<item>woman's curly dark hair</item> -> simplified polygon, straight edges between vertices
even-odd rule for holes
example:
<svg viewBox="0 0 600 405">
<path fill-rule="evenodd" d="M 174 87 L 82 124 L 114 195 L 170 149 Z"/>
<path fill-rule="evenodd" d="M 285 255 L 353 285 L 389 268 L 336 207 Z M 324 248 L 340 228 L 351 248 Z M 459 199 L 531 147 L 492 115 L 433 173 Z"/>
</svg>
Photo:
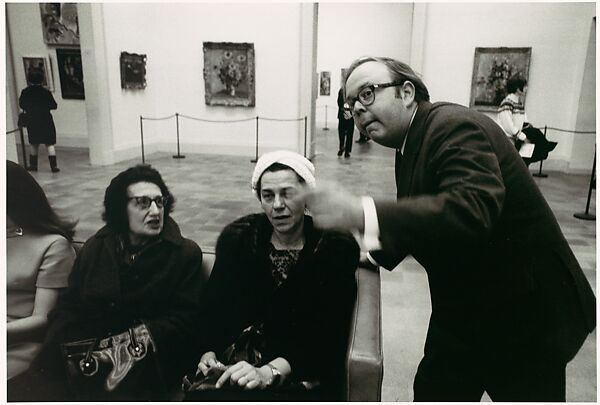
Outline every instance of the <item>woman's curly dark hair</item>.
<svg viewBox="0 0 600 405">
<path fill-rule="evenodd" d="M 155 184 L 160 188 L 162 195 L 168 197 L 164 207 L 164 211 L 165 219 L 172 212 L 175 204 L 175 198 L 170 192 L 158 171 L 149 165 L 144 165 L 140 164 L 129 168 L 122 172 L 112 179 L 105 192 L 104 201 L 104 211 L 101 217 L 113 231 L 122 234 L 126 234 L 129 230 L 129 224 L 127 211 L 128 197 L 127 190 L 130 185 L 140 182 L 147 182 Z"/>
</svg>

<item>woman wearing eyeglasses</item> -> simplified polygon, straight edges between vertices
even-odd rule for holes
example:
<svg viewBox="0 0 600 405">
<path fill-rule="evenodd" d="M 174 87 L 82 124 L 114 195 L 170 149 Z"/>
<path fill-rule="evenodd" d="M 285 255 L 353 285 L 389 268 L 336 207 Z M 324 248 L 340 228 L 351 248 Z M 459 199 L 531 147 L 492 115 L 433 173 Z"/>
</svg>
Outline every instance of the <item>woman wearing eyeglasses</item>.
<svg viewBox="0 0 600 405">
<path fill-rule="evenodd" d="M 127 401 L 168 400 L 180 386 L 182 376 L 195 366 L 191 354 L 191 344 L 197 340 L 192 336 L 197 329 L 196 320 L 202 280 L 201 273 L 202 251 L 193 241 L 183 238 L 178 226 L 170 216 L 175 200 L 159 173 L 150 166 L 138 165 L 122 172 L 113 178 L 105 193 L 103 218 L 107 224 L 86 242 L 78 256 L 70 278 L 69 289 L 49 316 L 50 325 L 47 339 L 26 380 L 8 389 L 9 400 L 47 401 L 62 400 Z"/>
</svg>

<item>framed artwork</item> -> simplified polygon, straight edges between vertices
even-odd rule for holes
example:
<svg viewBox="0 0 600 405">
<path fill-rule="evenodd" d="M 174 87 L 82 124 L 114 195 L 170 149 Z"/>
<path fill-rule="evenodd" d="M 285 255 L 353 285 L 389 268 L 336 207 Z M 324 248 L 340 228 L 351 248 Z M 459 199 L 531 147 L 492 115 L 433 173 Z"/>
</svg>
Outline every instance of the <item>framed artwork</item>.
<svg viewBox="0 0 600 405">
<path fill-rule="evenodd" d="M 322 96 L 329 96 L 331 91 L 331 73 L 326 71 L 322 71 L 320 75 L 320 88 L 319 95 Z"/>
<path fill-rule="evenodd" d="M 64 99 L 85 99 L 82 65 L 81 53 L 79 49 L 56 49 L 57 59 L 57 65 L 59 74 L 62 97 Z"/>
<path fill-rule="evenodd" d="M 475 52 L 471 91 L 470 107 L 474 108 L 481 111 L 496 111 L 502 101 L 507 94 L 506 89 L 506 83 L 509 78 L 518 77 L 528 80 L 529 67 L 531 54 L 531 48 L 509 48 L 505 47 L 495 48 L 484 48 L 476 47 Z"/>
<path fill-rule="evenodd" d="M 344 85 L 345 80 L 348 70 L 348 68 L 341 68 L 341 76 L 340 87 L 343 87 Z"/>
<path fill-rule="evenodd" d="M 244 106 L 255 106 L 255 66 L 254 43 L 212 42 L 203 42 L 204 61 L 205 103 L 209 105 Z"/>
<path fill-rule="evenodd" d="M 80 45 L 77 8 L 77 3 L 39 3 L 41 16 L 42 28 L 45 43 L 51 45 Z"/>
<path fill-rule="evenodd" d="M 42 85 L 50 91 L 54 91 L 53 76 L 50 63 L 48 58 L 44 56 L 23 56 L 23 62 L 24 70 L 27 86 L 31 85 L 29 78 L 30 72 L 36 69 L 42 72 L 44 77 L 43 80 Z"/>
<path fill-rule="evenodd" d="M 122 52 L 120 56 L 120 64 L 121 86 L 122 89 L 144 89 L 146 86 L 146 54 L 137 54 L 125 52 Z"/>
</svg>

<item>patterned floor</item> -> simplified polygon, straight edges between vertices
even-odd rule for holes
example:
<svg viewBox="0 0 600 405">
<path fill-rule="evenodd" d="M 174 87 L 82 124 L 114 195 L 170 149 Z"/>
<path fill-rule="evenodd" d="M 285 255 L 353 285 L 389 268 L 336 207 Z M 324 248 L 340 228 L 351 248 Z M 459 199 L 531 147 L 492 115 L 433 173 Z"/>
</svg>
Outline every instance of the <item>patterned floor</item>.
<svg viewBox="0 0 600 405">
<path fill-rule="evenodd" d="M 204 251 L 213 251 L 216 239 L 223 226 L 242 215 L 261 210 L 250 189 L 250 177 L 254 166 L 249 157 L 187 154 L 186 159 L 174 160 L 171 153 L 149 155 L 146 160 L 160 171 L 177 200 L 173 217 L 181 227 L 184 235 L 196 241 Z M 421 267 L 413 260 L 406 260 L 396 272 L 382 272 L 382 289 L 385 374 L 383 388 L 383 401 L 412 401 L 412 382 L 422 351 L 430 310 L 427 280 Z M 101 215 L 104 190 L 112 177 L 122 170 L 142 160 L 133 160 L 105 167 L 90 167 L 86 150 L 58 148 L 58 157 L 61 173 L 52 174 L 46 164 L 45 149 L 40 157 L 40 171 L 34 174 L 60 213 L 80 218 L 75 239 L 85 240 L 102 226 Z M 354 144 L 352 155 L 349 159 L 336 157 L 337 145 L 337 131 L 334 127 L 327 131 L 319 129 L 315 163 L 318 179 L 338 181 L 353 192 L 381 198 L 394 199 L 395 185 L 393 177 L 393 150 L 384 148 L 371 142 L 365 145 Z M 589 280 L 596 287 L 596 222 L 575 219 L 572 213 L 584 211 L 590 176 L 550 172 L 549 178 L 536 178 L 537 183 L 546 197 Z M 581 351 L 568 368 L 567 400 L 572 401 L 596 401 L 596 332 L 589 337 Z M 592 201 L 590 212 L 595 213 L 595 202 Z"/>
</svg>

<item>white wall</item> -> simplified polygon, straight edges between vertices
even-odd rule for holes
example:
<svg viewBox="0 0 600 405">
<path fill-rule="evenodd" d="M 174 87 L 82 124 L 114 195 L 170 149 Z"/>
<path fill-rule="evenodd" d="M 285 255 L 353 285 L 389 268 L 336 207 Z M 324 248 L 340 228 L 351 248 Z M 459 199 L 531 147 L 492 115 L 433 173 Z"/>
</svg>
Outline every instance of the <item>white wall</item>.
<svg viewBox="0 0 600 405">
<path fill-rule="evenodd" d="M 38 3 L 6 3 L 7 20 L 9 20 L 10 38 L 12 42 L 12 53 L 15 65 L 15 78 L 19 91 L 26 87 L 26 79 L 22 60 L 22 56 L 40 56 L 49 57 L 52 65 L 54 88 L 53 95 L 58 105 L 58 109 L 52 112 L 57 130 L 57 145 L 87 146 L 87 122 L 84 100 L 63 100 L 62 98 L 56 60 L 56 46 L 49 46 L 44 43 L 41 25 L 40 9 Z"/>
<path fill-rule="evenodd" d="M 108 77 L 112 109 L 112 127 L 116 150 L 138 147 L 140 134 L 139 116 L 150 117 L 165 117 L 176 113 L 212 120 L 236 120 L 258 116 L 278 118 L 299 118 L 301 114 L 299 103 L 299 88 L 300 4 L 277 4 L 149 3 L 143 5 L 110 3 L 102 5 L 106 39 Z M 203 41 L 224 42 L 249 42 L 255 45 L 256 107 L 209 106 L 205 104 L 203 69 Z M 254 151 L 256 120 L 232 124 L 218 124 L 198 122 L 180 117 L 180 139 L 189 151 L 212 151 L 243 154 Z M 303 122 L 275 123 L 260 120 L 260 146 L 296 149 L 299 132 L 304 133 Z M 122 90 L 120 86 L 119 56 L 122 51 L 147 55 L 147 87 L 143 90 Z M 175 118 L 167 121 L 144 121 L 145 142 L 171 144 L 174 152 L 176 133 Z"/>
<path fill-rule="evenodd" d="M 393 57 L 408 62 L 410 55 L 413 3 L 319 3 L 318 53 L 317 66 L 317 72 L 326 71 L 331 72 L 331 91 L 330 96 L 319 96 L 317 100 L 317 122 L 324 123 L 325 119 L 325 112 L 323 106 L 328 105 L 328 113 L 327 122 L 334 128 L 337 124 L 337 94 L 340 87 L 341 75 L 341 67 L 348 67 L 353 60 L 365 55 Z"/>
<path fill-rule="evenodd" d="M 471 80 L 475 47 L 531 47 L 532 51 L 526 107 L 528 118 L 534 125 L 541 126 L 545 125 L 572 130 L 575 126 L 591 23 L 595 12 L 595 3 L 428 3 L 427 8 L 427 26 L 425 32 L 425 46 L 423 75 L 433 101 L 445 100 L 469 105 Z M 567 169 L 569 159 L 572 166 L 578 166 L 578 160 L 587 160 L 585 156 L 571 156 L 573 135 L 553 133 L 548 137 L 559 142 L 557 149 L 550 155 L 547 168 L 555 167 Z"/>
</svg>

